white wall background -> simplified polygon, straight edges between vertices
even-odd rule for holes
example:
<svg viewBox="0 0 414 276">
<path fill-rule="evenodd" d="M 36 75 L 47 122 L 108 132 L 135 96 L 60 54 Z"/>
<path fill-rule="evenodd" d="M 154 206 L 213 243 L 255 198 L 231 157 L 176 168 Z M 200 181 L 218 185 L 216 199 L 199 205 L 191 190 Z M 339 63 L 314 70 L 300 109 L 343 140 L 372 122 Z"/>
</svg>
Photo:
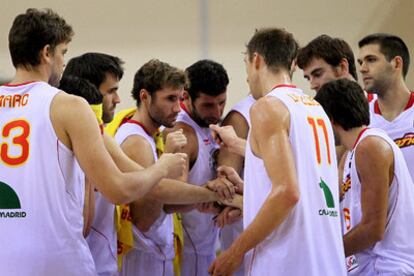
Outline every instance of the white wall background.
<svg viewBox="0 0 414 276">
<path fill-rule="evenodd" d="M 230 78 L 228 108 L 247 94 L 248 90 L 242 58 L 245 44 L 252 35 L 256 28 L 272 26 L 283 27 L 292 32 L 302 45 L 319 35 L 324 33 L 345 39 L 357 53 L 357 43 L 363 36 L 375 32 L 389 32 L 401 36 L 409 46 L 412 62 L 407 81 L 410 88 L 414 89 L 414 36 L 412 30 L 414 26 L 414 0 L 318 0 L 306 1 L 292 0 L 288 1 L 268 0 L 132 0 L 109 1 L 105 0 L 77 0 L 67 1 L 59 0 L 15 1 L 1 0 L 0 33 L 0 79 L 11 78 L 14 72 L 9 56 L 7 42 L 8 32 L 15 16 L 30 7 L 42 8 L 47 7 L 53 9 L 63 16 L 73 27 L 76 33 L 67 55 L 67 59 L 89 51 L 104 52 L 121 57 L 125 62 L 125 75 L 120 84 L 120 93 L 122 100 L 119 108 L 129 107 L 134 104 L 129 95 L 134 74 L 141 65 L 151 58 L 157 58 L 180 68 L 184 68 L 201 58 L 211 58 L 223 64 L 228 71 Z M 303 80 L 301 69 L 294 75 L 294 82 L 310 93 L 308 84 Z"/>
</svg>

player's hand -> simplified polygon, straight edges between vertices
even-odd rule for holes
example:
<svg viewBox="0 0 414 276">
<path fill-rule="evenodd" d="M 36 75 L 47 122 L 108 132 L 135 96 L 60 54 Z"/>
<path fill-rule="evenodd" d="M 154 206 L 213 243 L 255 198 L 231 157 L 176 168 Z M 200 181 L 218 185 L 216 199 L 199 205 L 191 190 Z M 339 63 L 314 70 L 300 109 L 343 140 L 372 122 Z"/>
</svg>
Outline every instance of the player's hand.
<svg viewBox="0 0 414 276">
<path fill-rule="evenodd" d="M 233 274 L 240 266 L 243 260 L 244 255 L 231 247 L 229 249 L 221 253 L 211 265 L 208 271 L 211 275 L 216 276 L 228 276 L 233 275 Z"/>
<path fill-rule="evenodd" d="M 195 204 L 195 207 L 198 211 L 203 213 L 218 214 L 221 212 L 221 208 L 220 208 L 212 202 L 207 202 L 209 203 L 201 203 Z"/>
<path fill-rule="evenodd" d="M 179 129 L 175 131 L 167 134 L 166 139 L 164 152 L 167 153 L 175 153 L 180 151 L 187 143 L 187 139 L 185 135 L 183 133 L 183 129 Z"/>
<path fill-rule="evenodd" d="M 186 168 L 187 160 L 187 155 L 184 153 L 163 153 L 158 161 L 159 162 L 161 166 L 165 167 L 167 171 L 167 178 L 171 178 L 174 179 L 178 178 L 183 175 L 184 172 Z"/>
<path fill-rule="evenodd" d="M 227 179 L 223 176 L 220 176 L 215 179 L 207 182 L 206 187 L 212 191 L 216 192 L 220 200 L 224 201 L 227 200 L 231 202 L 236 192 L 237 187 L 234 186 L 232 182 Z"/>
<path fill-rule="evenodd" d="M 229 148 L 234 144 L 238 138 L 238 137 L 233 127 L 229 125 L 225 126 L 221 126 L 210 124 L 209 128 L 212 130 L 212 136 L 213 138 L 220 147 L 224 147 Z"/>
<path fill-rule="evenodd" d="M 239 174 L 233 168 L 229 166 L 221 165 L 223 166 L 218 167 L 217 170 L 217 175 L 220 176 L 226 177 L 236 188 L 237 193 L 242 194 L 243 192 L 244 181 L 240 178 Z"/>
<path fill-rule="evenodd" d="M 242 212 L 240 209 L 226 206 L 223 210 L 216 218 L 215 221 L 216 226 L 220 228 L 224 227 L 225 225 L 232 224 L 239 220 L 242 216 Z"/>
</svg>

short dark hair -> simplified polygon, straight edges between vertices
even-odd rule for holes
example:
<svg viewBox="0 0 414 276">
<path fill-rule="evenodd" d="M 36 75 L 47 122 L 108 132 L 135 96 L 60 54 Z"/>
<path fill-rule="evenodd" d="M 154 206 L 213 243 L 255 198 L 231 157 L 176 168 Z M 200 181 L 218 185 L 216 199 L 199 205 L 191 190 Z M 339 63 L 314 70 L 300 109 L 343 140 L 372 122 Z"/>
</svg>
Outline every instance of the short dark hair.
<svg viewBox="0 0 414 276">
<path fill-rule="evenodd" d="M 349 73 L 357 80 L 358 78 L 356 69 L 354 53 L 349 45 L 345 40 L 338 38 L 333 38 L 325 34 L 324 34 L 317 37 L 311 41 L 304 47 L 300 49 L 297 59 L 297 63 L 300 69 L 304 69 L 311 62 L 313 58 L 317 58 L 322 59 L 331 66 L 335 67 L 339 65 L 342 59 L 347 59 L 349 66 Z"/>
<path fill-rule="evenodd" d="M 102 53 L 85 53 L 85 54 L 72 58 L 67 64 L 64 71 L 63 76 L 67 75 L 71 75 L 86 79 L 89 81 L 99 89 L 99 86 L 105 81 L 107 73 L 111 74 L 119 80 L 123 77 L 124 70 L 122 66 L 124 63 L 120 58 L 110 55 Z"/>
<path fill-rule="evenodd" d="M 362 89 L 358 83 L 347 79 L 338 79 L 324 84 L 315 96 L 315 100 L 321 104 L 328 116 L 333 122 L 341 126 L 345 130 L 347 130 L 365 125 L 369 125 L 370 121 L 370 118 L 368 102 Z"/>
<path fill-rule="evenodd" d="M 61 43 L 65 43 L 69 42 L 74 34 L 72 27 L 66 23 L 66 21 L 56 13 L 50 9 L 39 10 L 37 9 L 27 9 L 26 12 L 15 17 L 11 28 L 9 32 L 9 49 L 14 67 L 22 66 L 28 69 L 32 66 L 36 66 L 40 64 L 40 52 L 46 45 L 50 45 L 50 49 L 54 50 L 57 45 Z"/>
<path fill-rule="evenodd" d="M 389 63 L 396 55 L 401 57 L 403 61 L 403 77 L 405 78 L 408 72 L 410 61 L 410 57 L 408 48 L 403 40 L 399 37 L 394 35 L 383 33 L 376 33 L 366 36 L 358 42 L 359 48 L 361 48 L 366 45 L 371 44 L 378 44 L 380 48 L 381 53 L 385 56 Z"/>
<path fill-rule="evenodd" d="M 189 82 L 187 90 L 192 100 L 194 100 L 198 97 L 201 92 L 210 96 L 216 96 L 226 92 L 227 86 L 229 83 L 229 79 L 226 71 L 224 67 L 220 64 L 214 61 L 210 60 L 200 60 L 185 69 Z"/>
<path fill-rule="evenodd" d="M 67 75 L 60 80 L 59 90 L 60 89 L 70 94 L 72 94 L 84 98 L 90 104 L 101 104 L 103 100 L 103 96 L 99 91 L 97 87 L 87 80 L 76 76 L 71 75 Z"/>
<path fill-rule="evenodd" d="M 274 72 L 281 70 L 291 71 L 292 62 L 296 59 L 299 47 L 298 43 L 295 39 L 292 34 L 283 29 L 275 28 L 263 28 L 258 30 L 257 30 L 246 46 L 247 48 L 247 54 L 250 61 L 251 61 L 255 52 L 261 55 L 264 59 L 264 61 L 268 68 Z"/>
<path fill-rule="evenodd" d="M 148 91 L 150 95 L 153 95 L 155 92 L 164 88 L 185 88 L 187 81 L 185 74 L 183 71 L 164 62 L 162 62 L 157 59 L 152 59 L 143 65 L 136 73 L 134 77 L 134 81 L 133 88 L 131 92 L 132 96 L 136 101 L 138 106 L 140 105 L 141 101 L 139 94 L 142 89 L 144 89 Z"/>
</svg>

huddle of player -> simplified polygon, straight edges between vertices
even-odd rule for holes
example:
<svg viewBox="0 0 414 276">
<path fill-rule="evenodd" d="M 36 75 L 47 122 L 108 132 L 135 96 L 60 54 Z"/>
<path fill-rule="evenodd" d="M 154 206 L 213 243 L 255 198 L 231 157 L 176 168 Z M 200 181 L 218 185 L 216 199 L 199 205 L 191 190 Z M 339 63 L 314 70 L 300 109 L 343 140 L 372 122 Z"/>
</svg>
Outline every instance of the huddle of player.
<svg viewBox="0 0 414 276">
<path fill-rule="evenodd" d="M 209 60 L 200 60 L 182 70 L 156 59 L 149 60 L 137 70 L 130 92 L 137 106 L 115 113 L 115 107 L 120 101 L 118 85 L 123 75 L 123 60 L 112 55 L 90 52 L 71 59 L 66 65 L 64 57 L 74 33 L 71 26 L 60 16 L 51 10 L 29 9 L 15 18 L 9 33 L 9 49 L 16 74 L 11 82 L 0 87 L 0 242 L 4 249 L 0 254 L 0 274 L 9 275 L 364 275 L 414 275 L 414 240 L 410 238 L 410 224 L 414 217 L 414 96 L 405 83 L 410 61 L 408 48 L 402 39 L 394 35 L 380 33 L 368 35 L 360 40 L 357 60 L 362 79 L 359 85 L 353 51 L 344 40 L 322 34 L 301 48 L 291 33 L 279 28 L 264 28 L 256 31 L 246 45 L 245 64 L 250 93 L 223 117 L 229 78 L 222 64 Z M 313 99 L 291 83 L 297 65 L 316 93 Z M 216 257 L 218 239 L 222 252 Z"/>
</svg>

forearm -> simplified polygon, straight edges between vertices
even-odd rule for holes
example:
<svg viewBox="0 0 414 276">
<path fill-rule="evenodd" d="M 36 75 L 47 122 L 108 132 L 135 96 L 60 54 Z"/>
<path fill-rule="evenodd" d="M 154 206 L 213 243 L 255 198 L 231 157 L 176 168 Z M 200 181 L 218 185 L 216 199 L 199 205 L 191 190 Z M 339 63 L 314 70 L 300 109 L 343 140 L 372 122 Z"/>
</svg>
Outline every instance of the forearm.
<svg viewBox="0 0 414 276">
<path fill-rule="evenodd" d="M 217 201 L 218 197 L 215 192 L 211 191 L 206 188 L 182 182 L 177 180 L 167 179 L 163 179 L 150 193 L 152 197 L 165 204 L 179 204 L 183 205 L 188 204 L 192 204 L 208 202 Z"/>
<path fill-rule="evenodd" d="M 291 199 L 291 196 L 287 196 L 285 192 L 270 194 L 267 198 L 252 222 L 233 244 L 232 247 L 237 252 L 243 252 L 243 254 L 253 248 L 261 242 L 275 230 L 286 218 L 296 204 L 297 200 Z"/>
<path fill-rule="evenodd" d="M 358 225 L 351 230 L 351 231 L 344 235 L 344 242 L 345 256 L 349 256 L 362 251 L 372 246 L 377 242 L 381 240 L 382 238 L 381 232 L 377 230 L 374 226 L 367 224 L 358 224 Z"/>
<path fill-rule="evenodd" d="M 231 153 L 236 154 L 243 157 L 245 156 L 246 144 L 246 140 L 241 138 L 238 138 L 234 140 L 234 141 L 231 145 L 227 145 L 228 147 L 228 149 Z"/>
</svg>

